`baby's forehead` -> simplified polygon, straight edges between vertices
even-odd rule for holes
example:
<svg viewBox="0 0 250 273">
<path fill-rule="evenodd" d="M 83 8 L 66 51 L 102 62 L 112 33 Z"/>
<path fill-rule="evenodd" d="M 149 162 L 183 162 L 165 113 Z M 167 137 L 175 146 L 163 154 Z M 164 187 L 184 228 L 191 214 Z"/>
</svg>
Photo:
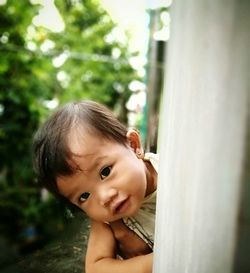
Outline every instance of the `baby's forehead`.
<svg viewBox="0 0 250 273">
<path fill-rule="evenodd" d="M 90 126 L 79 125 L 75 125 L 70 128 L 66 135 L 65 141 L 67 146 L 69 147 L 74 143 L 82 145 L 83 144 L 87 144 L 89 139 L 89 137 L 96 138 L 101 138 L 101 137 L 94 129 L 90 128 Z"/>
<path fill-rule="evenodd" d="M 76 156 L 83 156 L 87 157 L 92 154 L 95 153 L 95 154 L 99 154 L 100 150 L 100 148 L 104 147 L 109 143 L 113 142 L 114 141 L 108 139 L 94 131 L 76 128 L 70 131 L 67 136 L 66 141 L 66 146 L 70 155 Z"/>
</svg>

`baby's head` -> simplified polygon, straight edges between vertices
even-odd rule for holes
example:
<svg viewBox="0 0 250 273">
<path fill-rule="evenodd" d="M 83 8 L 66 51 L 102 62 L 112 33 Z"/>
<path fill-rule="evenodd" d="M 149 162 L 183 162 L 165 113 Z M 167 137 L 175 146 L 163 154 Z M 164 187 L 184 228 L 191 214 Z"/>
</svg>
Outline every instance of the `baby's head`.
<svg viewBox="0 0 250 273">
<path fill-rule="evenodd" d="M 34 166 L 39 182 L 53 193 L 60 196 L 56 181 L 58 176 L 68 176 L 73 175 L 76 170 L 70 163 L 72 156 L 72 152 L 69 148 L 70 139 L 69 136 L 73 130 L 86 131 L 91 134 L 100 136 L 104 139 L 118 143 L 125 146 L 127 145 L 127 130 L 125 126 L 116 119 L 110 110 L 102 105 L 92 101 L 83 101 L 81 102 L 73 102 L 67 104 L 55 112 L 44 124 L 37 132 L 33 141 L 33 148 Z"/>
</svg>

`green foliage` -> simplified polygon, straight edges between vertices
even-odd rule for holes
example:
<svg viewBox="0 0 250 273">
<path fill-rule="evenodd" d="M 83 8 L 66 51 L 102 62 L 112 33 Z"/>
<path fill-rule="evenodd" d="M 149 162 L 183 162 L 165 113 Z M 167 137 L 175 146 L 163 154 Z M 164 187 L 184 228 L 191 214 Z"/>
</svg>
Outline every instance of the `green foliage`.
<svg viewBox="0 0 250 273">
<path fill-rule="evenodd" d="M 54 69 L 47 58 L 36 55 L 28 50 L 26 46 L 26 39 L 27 29 L 31 23 L 33 16 L 36 14 L 39 7 L 30 4 L 29 1 L 9 1 L 6 5 L 0 6 L 0 109 L 0 178 L 0 210 L 1 224 L 0 231 L 9 234 L 13 239 L 20 227 L 30 224 L 38 225 L 38 217 L 41 210 L 39 207 L 40 203 L 40 195 L 33 175 L 30 151 L 32 135 L 37 128 L 39 124 L 43 110 L 41 103 L 41 99 L 47 99 L 52 97 L 51 91 L 53 80 L 44 73 L 37 73 L 42 67 L 46 67 L 52 70 Z"/>
<path fill-rule="evenodd" d="M 114 39 L 112 32 L 115 26 L 106 13 L 92 0 L 79 1 L 76 5 L 75 2 L 58 0 L 56 4 L 61 13 L 66 26 L 62 33 L 50 33 L 49 38 L 57 43 L 53 50 L 59 56 L 63 53 L 68 54 L 68 58 L 65 62 L 58 70 L 65 72 L 68 77 L 64 83 L 62 80 L 63 91 L 60 97 L 61 101 L 84 98 L 99 101 L 113 108 L 122 101 L 124 109 L 124 103 L 130 94 L 128 88 L 128 84 L 131 80 L 136 78 L 136 74 L 128 63 L 128 54 L 127 45 L 123 45 Z M 120 55 L 116 60 L 111 56 L 114 50 L 118 51 Z M 126 118 L 124 113 L 120 113 L 120 118 L 125 121 Z"/>
<path fill-rule="evenodd" d="M 68 100 L 91 99 L 101 102 L 118 111 L 117 115 L 126 122 L 126 111 L 125 104 L 129 96 L 128 83 L 138 77 L 128 63 L 129 54 L 126 45 L 122 44 L 111 36 L 115 26 L 106 13 L 100 8 L 96 2 L 88 0 L 80 1 L 60 0 L 54 1 L 65 23 L 65 28 L 62 32 L 54 33 L 47 29 L 33 25 L 32 20 L 41 7 L 33 4 L 26 0 L 18 1 L 10 0 L 4 5 L 0 5 L 0 144 L 0 213 L 1 223 L 12 224 L 11 229 L 4 225 L 0 225 L 0 231 L 9 234 L 13 234 L 17 228 L 31 224 L 39 227 L 47 234 L 53 230 L 45 226 L 49 217 L 55 228 L 63 219 L 54 215 L 62 215 L 63 209 L 59 207 L 52 197 L 45 202 L 41 200 L 40 192 L 36 184 L 32 166 L 30 150 L 32 137 L 37 128 L 50 112 L 44 102 L 57 98 L 60 104 Z M 54 66 L 53 62 L 63 54 L 68 57 L 61 66 Z M 42 50 L 42 46 L 49 41 L 54 45 L 51 49 Z M 111 56 L 115 49 L 121 55 L 115 59 Z M 60 78 L 59 74 L 65 76 Z"/>
</svg>

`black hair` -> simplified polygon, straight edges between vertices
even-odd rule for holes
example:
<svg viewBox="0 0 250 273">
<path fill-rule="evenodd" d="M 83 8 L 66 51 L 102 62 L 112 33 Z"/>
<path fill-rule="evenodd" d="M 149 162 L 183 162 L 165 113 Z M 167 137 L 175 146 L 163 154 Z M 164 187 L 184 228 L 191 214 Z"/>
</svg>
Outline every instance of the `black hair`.
<svg viewBox="0 0 250 273">
<path fill-rule="evenodd" d="M 73 127 L 85 128 L 92 132 L 97 134 L 107 139 L 123 145 L 127 145 L 127 129 L 113 114 L 107 107 L 98 103 L 91 101 L 82 101 L 80 102 L 72 102 L 65 105 L 52 114 L 49 118 L 37 131 L 33 139 L 32 151 L 33 155 L 33 164 L 39 184 L 47 189 L 51 192 L 59 197 L 62 197 L 58 190 L 56 179 L 60 176 L 69 176 L 74 174 L 76 170 L 69 163 L 72 154 L 68 147 L 68 143 L 67 138 L 70 132 Z"/>
</svg>

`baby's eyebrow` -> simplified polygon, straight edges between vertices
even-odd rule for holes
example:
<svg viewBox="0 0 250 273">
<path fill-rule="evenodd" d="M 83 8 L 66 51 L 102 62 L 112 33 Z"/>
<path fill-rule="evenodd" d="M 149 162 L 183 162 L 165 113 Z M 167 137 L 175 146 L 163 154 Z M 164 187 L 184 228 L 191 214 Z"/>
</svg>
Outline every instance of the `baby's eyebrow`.
<svg viewBox="0 0 250 273">
<path fill-rule="evenodd" d="M 72 158 L 71 158 L 71 162 L 76 166 L 75 169 L 77 171 L 79 171 L 85 174 L 91 172 L 101 165 L 101 163 L 108 157 L 105 155 L 103 156 L 98 156 L 93 158 L 95 159 L 90 159 L 90 163 L 87 163 L 87 167 L 81 166 Z M 73 154 L 73 156 L 71 157 L 76 157 L 80 159 L 90 157 L 96 155 L 93 153 L 89 153 L 91 154 Z"/>
<path fill-rule="evenodd" d="M 96 157 L 94 161 L 87 170 L 82 170 L 85 171 L 90 172 L 94 170 L 100 166 L 102 164 L 103 160 L 104 160 L 108 157 L 106 156 L 98 156 L 100 157 Z"/>
</svg>

